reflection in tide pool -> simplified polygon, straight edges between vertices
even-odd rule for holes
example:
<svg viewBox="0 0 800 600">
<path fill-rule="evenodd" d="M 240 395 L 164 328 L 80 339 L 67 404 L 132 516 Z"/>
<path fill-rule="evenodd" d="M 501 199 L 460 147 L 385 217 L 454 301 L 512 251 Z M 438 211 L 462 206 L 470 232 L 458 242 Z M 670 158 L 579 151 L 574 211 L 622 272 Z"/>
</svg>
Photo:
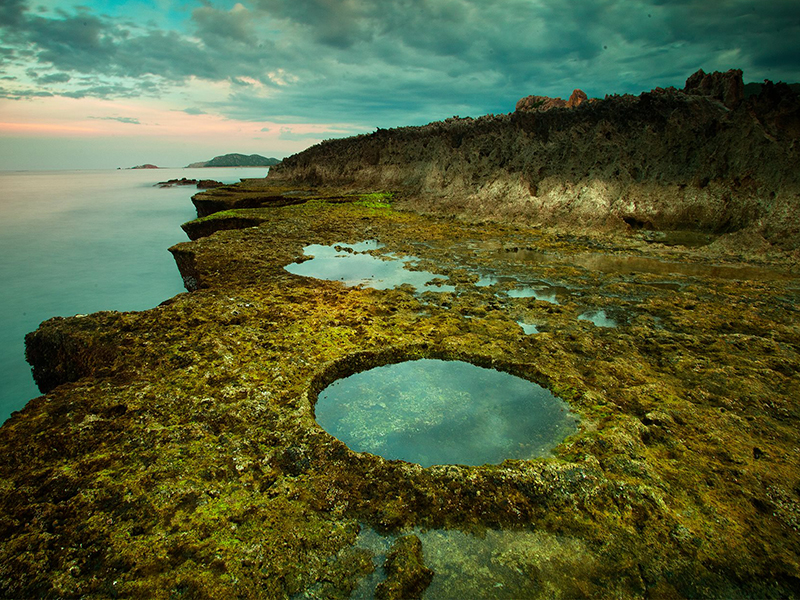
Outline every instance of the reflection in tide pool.
<svg viewBox="0 0 800 600">
<path fill-rule="evenodd" d="M 616 321 L 608 316 L 604 310 L 600 310 L 598 311 L 589 311 L 579 315 L 578 319 L 588 321 L 599 327 L 615 328 L 618 325 Z"/>
<path fill-rule="evenodd" d="M 304 247 L 304 253 L 314 258 L 303 262 L 290 264 L 284 268 L 289 272 L 298 275 L 319 279 L 340 281 L 351 287 L 361 285 L 383 290 L 392 288 L 405 284 L 409 284 L 422 291 L 451 292 L 455 290 L 454 286 L 444 285 L 436 285 L 430 282 L 442 276 L 425 271 L 412 271 L 407 268 L 415 260 L 411 258 L 400 258 L 390 254 L 377 257 L 368 252 L 383 247 L 373 240 L 352 244 L 339 244 L 332 246 L 314 244 Z"/>
<path fill-rule="evenodd" d="M 425 359 L 378 367 L 335 382 L 320 393 L 315 410 L 317 422 L 327 431 L 354 450 L 429 466 L 436 464 L 482 465 L 499 463 L 506 459 L 527 459 L 545 456 L 568 435 L 577 431 L 577 417 L 569 411 L 568 405 L 544 388 L 516 376 L 463 362 Z"/>
<path fill-rule="evenodd" d="M 507 296 L 514 298 L 534 298 L 539 301 L 542 301 L 558 305 L 559 303 L 557 299 L 555 290 L 549 289 L 537 289 L 527 286 L 526 287 L 516 288 L 508 291 Z"/>
<path fill-rule="evenodd" d="M 523 330 L 526 335 L 530 335 L 539 333 L 538 325 L 533 324 L 529 324 L 522 321 L 517 321 L 517 323 Z"/>
</svg>

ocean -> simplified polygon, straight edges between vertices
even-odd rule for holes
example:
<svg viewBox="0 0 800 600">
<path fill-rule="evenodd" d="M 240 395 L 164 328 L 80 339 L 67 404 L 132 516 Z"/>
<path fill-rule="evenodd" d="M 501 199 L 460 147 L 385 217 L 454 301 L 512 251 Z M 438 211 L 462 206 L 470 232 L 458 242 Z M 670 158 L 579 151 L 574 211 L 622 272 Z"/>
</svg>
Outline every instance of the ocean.
<svg viewBox="0 0 800 600">
<path fill-rule="evenodd" d="M 120 170 L 102 171 L 0 171 L 0 363 L 0 424 L 40 393 L 32 380 L 31 370 L 24 357 L 24 335 L 37 328 L 40 322 L 55 316 L 69 316 L 105 310 L 131 311 L 148 309 L 185 290 L 168 246 L 188 239 L 180 228 L 180 224 L 197 217 L 190 199 L 198 190 L 194 187 L 157 188 L 153 184 L 171 179 L 215 179 L 225 183 L 265 176 L 268 168 L 209 168 L 197 169 Z"/>
</svg>

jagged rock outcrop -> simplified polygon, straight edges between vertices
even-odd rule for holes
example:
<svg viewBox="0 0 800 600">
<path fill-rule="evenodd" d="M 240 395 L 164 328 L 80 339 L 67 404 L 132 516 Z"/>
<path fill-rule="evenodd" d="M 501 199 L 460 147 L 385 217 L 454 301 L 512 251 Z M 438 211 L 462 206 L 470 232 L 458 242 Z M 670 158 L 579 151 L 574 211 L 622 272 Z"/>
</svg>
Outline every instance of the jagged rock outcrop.
<svg viewBox="0 0 800 600">
<path fill-rule="evenodd" d="M 525 112 L 536 111 L 543 112 L 555 108 L 561 108 L 566 106 L 566 102 L 561 98 L 553 98 L 545 96 L 531 95 L 519 100 L 514 109 L 519 112 Z"/>
<path fill-rule="evenodd" d="M 573 108 L 579 106 L 584 102 L 588 100 L 586 93 L 579 89 L 575 89 L 566 103 L 566 108 Z"/>
<path fill-rule="evenodd" d="M 721 234 L 750 228 L 774 243 L 793 248 L 800 246 L 800 159 L 800 103 L 787 87 L 766 85 L 761 94 L 743 100 L 740 72 L 691 75 L 684 90 L 656 89 L 636 97 L 628 95 L 581 103 L 574 93 L 574 109 L 556 102 L 543 111 L 550 99 L 532 96 L 522 100 L 514 113 L 465 119 L 453 118 L 423 126 L 382 130 L 352 138 L 326 141 L 289 158 L 271 169 L 268 179 L 275 182 L 391 189 L 402 192 L 408 206 L 418 210 L 517 221 L 527 224 L 609 229 L 631 227 L 663 230 L 688 229 Z"/>
<path fill-rule="evenodd" d="M 515 110 L 519 112 L 544 112 L 556 108 L 574 108 L 588 100 L 586 93 L 579 89 L 575 89 L 566 102 L 561 98 L 554 98 L 534 95 L 528 96 L 519 100 L 516 105 Z"/>
<path fill-rule="evenodd" d="M 736 109 L 744 99 L 744 87 L 741 70 L 730 70 L 724 73 L 716 72 L 707 74 L 701 69 L 688 78 L 684 89 L 684 93 L 714 98 L 721 102 L 730 109 Z"/>
</svg>

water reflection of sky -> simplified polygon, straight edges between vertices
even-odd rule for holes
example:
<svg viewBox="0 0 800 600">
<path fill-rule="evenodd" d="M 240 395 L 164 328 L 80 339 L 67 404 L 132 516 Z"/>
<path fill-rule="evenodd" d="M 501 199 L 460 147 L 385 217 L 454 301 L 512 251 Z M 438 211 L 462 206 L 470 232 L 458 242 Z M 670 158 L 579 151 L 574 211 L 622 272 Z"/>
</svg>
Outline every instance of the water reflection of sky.
<svg viewBox="0 0 800 600">
<path fill-rule="evenodd" d="M 523 321 L 517 321 L 517 323 L 523 330 L 526 335 L 530 335 L 539 333 L 538 325 L 534 324 L 530 324 Z"/>
<path fill-rule="evenodd" d="M 588 321 L 599 327 L 615 328 L 618 325 L 616 321 L 608 316 L 604 310 L 600 310 L 598 311 L 588 311 L 579 315 L 578 319 Z"/>
<path fill-rule="evenodd" d="M 556 296 L 556 291 L 548 288 L 544 289 L 538 289 L 528 286 L 517 288 L 515 288 L 508 291 L 507 295 L 512 298 L 535 298 L 536 300 L 558 305 L 559 303 Z"/>
<path fill-rule="evenodd" d="M 576 431 L 577 418 L 569 411 L 569 406 L 546 389 L 522 378 L 463 362 L 425 359 L 379 367 L 336 381 L 320 393 L 315 408 L 316 421 L 327 431 L 358 452 L 368 452 L 390 459 L 400 459 L 426 466 L 437 464 L 477 465 L 500 462 L 507 458 L 526 459 L 545 456 L 568 435 Z"/>
<path fill-rule="evenodd" d="M 433 280 L 447 277 L 426 271 L 413 271 L 409 269 L 416 259 L 408 257 L 398 257 L 393 254 L 374 256 L 368 252 L 383 247 L 373 239 L 355 244 L 339 244 L 332 246 L 315 244 L 304 247 L 304 254 L 313 258 L 300 263 L 294 263 L 284 267 L 292 274 L 320 279 L 340 281 L 349 286 L 365 285 L 380 290 L 390 289 L 405 284 L 409 284 L 422 291 L 447 292 L 455 291 L 454 286 L 431 284 Z"/>
</svg>

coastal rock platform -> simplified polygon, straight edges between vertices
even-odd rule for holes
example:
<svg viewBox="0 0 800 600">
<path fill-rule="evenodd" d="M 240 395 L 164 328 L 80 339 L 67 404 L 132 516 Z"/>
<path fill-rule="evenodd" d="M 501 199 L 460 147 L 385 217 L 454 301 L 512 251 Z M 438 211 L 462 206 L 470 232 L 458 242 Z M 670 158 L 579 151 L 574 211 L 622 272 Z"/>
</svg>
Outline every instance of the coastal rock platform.
<svg viewBox="0 0 800 600">
<path fill-rule="evenodd" d="M 403 194 L 273 185 L 266 179 L 198 194 L 206 215 L 184 227 L 196 239 L 171 248 L 189 291 L 139 313 L 106 312 L 47 321 L 27 338 L 28 357 L 43 393 L 0 427 L 0 597 L 283 598 L 347 598 L 380 573 L 381 557 L 369 540 L 415 539 L 401 559 L 398 541 L 387 564 L 410 569 L 391 585 L 374 581 L 384 598 L 394 589 L 446 589 L 454 597 L 771 597 L 800 596 L 800 313 L 797 262 L 750 239 L 745 253 L 737 233 L 701 239 L 650 232 L 584 235 L 498 222 L 477 222 L 404 210 Z M 580 419 L 579 432 L 560 443 L 550 458 L 478 466 L 440 465 L 429 467 L 353 452 L 314 421 L 314 401 L 320 390 L 337 379 L 376 366 L 416 358 L 456 359 L 509 372 L 545 386 L 567 402 Z M 382 290 L 292 275 L 283 267 L 304 260 L 308 244 L 352 244 L 368 240 L 380 242 L 375 257 L 414 256 L 416 268 L 434 272 L 455 291 L 418 291 L 408 285 Z M 555 301 L 508 293 L 524 285 L 552 288 Z M 600 327 L 577 317 L 594 309 L 613 317 L 617 327 Z M 431 552 L 436 540 L 447 540 L 447 552 Z M 520 323 L 536 324 L 538 333 L 526 334 Z"/>
</svg>

